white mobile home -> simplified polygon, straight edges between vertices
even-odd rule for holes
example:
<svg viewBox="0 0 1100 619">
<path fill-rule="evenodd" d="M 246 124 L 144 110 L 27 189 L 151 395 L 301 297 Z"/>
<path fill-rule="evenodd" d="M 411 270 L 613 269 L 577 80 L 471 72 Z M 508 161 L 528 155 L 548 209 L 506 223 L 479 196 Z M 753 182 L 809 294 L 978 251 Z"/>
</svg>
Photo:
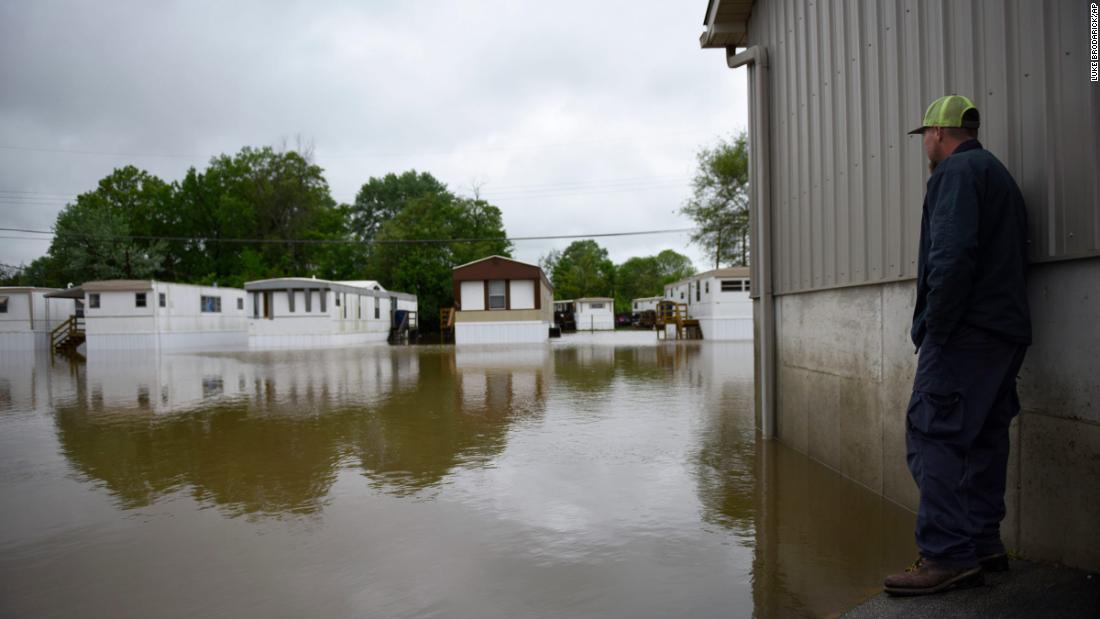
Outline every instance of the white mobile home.
<svg viewBox="0 0 1100 619">
<path fill-rule="evenodd" d="M 74 312 L 75 302 L 70 299 L 48 299 L 46 294 L 58 292 L 58 289 L 30 287 L 0 287 L 0 352 L 11 351 L 27 351 L 39 348 L 48 348 L 51 330 L 67 320 Z"/>
<path fill-rule="evenodd" d="M 168 351 L 195 351 L 229 349 L 245 349 L 247 345 L 247 327 L 244 291 L 240 289 L 170 283 L 146 280 L 107 280 L 84 283 L 78 290 L 83 299 L 87 351 L 154 349 Z"/>
<path fill-rule="evenodd" d="M 579 298 L 574 301 L 576 329 L 583 331 L 611 330 L 615 329 L 614 306 L 614 299 L 607 297 L 594 297 L 590 298 Z"/>
<path fill-rule="evenodd" d="M 704 340 L 752 340 L 752 304 L 750 296 L 750 286 L 749 267 L 732 267 L 713 270 L 697 274 L 666 286 L 665 299 L 687 304 L 687 317 L 698 320 Z"/>
<path fill-rule="evenodd" d="M 401 326 L 402 320 L 414 328 L 419 304 L 415 295 L 387 290 L 375 281 L 333 281 L 310 278 L 278 278 L 248 282 L 244 286 L 250 297 L 249 332 L 250 347 L 259 349 L 280 348 L 306 348 L 336 346 L 347 346 L 386 341 L 392 329 Z"/>
<path fill-rule="evenodd" d="M 456 267 L 453 271 L 455 306 L 455 344 L 509 344 L 547 342 L 549 337 L 549 329 L 553 321 L 553 289 L 547 277 L 540 267 L 499 256 L 492 256 Z"/>
<path fill-rule="evenodd" d="M 647 297 L 634 299 L 632 303 L 632 313 L 637 314 L 646 311 L 656 311 L 660 301 L 664 300 L 664 297 L 656 296 L 658 297 Z"/>
</svg>

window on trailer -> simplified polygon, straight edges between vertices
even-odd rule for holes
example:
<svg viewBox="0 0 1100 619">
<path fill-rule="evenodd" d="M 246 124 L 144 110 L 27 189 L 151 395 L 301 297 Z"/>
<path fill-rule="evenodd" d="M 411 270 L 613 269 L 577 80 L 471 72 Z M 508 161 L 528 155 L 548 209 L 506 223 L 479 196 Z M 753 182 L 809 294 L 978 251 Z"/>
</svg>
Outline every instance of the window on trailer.
<svg viewBox="0 0 1100 619">
<path fill-rule="evenodd" d="M 5 295 L 5 297 L 0 297 L 0 313 L 8 313 L 8 299 Z"/>
<path fill-rule="evenodd" d="M 159 307 L 163 308 L 166 307 L 166 293 L 161 292 L 163 293 L 158 293 L 158 303 Z"/>
<path fill-rule="evenodd" d="M 216 296 L 211 296 L 201 295 L 201 312 L 206 313 L 219 313 L 222 311 L 221 304 L 221 298 Z"/>
<path fill-rule="evenodd" d="M 135 293 L 135 307 L 147 307 L 147 297 L 145 292 Z"/>
<path fill-rule="evenodd" d="M 501 310 L 506 309 L 506 287 L 505 280 L 490 280 L 488 293 L 490 310 Z"/>
<path fill-rule="evenodd" d="M 90 293 L 89 296 L 88 308 L 98 309 L 100 306 L 100 297 L 99 293 Z"/>
</svg>

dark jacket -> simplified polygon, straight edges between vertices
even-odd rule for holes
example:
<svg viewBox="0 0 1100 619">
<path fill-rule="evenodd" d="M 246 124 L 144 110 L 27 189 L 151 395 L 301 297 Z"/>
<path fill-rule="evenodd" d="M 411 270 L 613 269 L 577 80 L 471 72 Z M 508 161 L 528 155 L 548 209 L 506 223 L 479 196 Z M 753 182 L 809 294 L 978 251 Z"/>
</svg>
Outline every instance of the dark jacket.
<svg viewBox="0 0 1100 619">
<path fill-rule="evenodd" d="M 917 297 L 911 334 L 914 344 L 919 348 L 925 336 L 942 345 L 962 323 L 979 328 L 1004 341 L 1026 345 L 1031 343 L 1031 324 L 1026 291 L 1027 247 L 1027 215 L 1019 188 L 1003 164 L 975 139 L 963 143 L 935 169 L 928 182 L 923 210 L 919 251 Z"/>
</svg>

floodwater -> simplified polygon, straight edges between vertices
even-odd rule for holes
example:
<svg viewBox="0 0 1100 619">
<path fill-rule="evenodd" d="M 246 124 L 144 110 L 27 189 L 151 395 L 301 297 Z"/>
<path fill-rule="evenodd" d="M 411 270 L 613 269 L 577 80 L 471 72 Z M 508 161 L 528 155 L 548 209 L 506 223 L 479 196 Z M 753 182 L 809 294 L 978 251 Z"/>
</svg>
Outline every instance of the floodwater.
<svg viewBox="0 0 1100 619">
<path fill-rule="evenodd" d="M 151 356 L 137 353 L 98 356 L 74 365 L 61 358 L 0 356 L 0 616 L 463 617 L 722 617 L 835 615 L 877 592 L 883 574 L 913 559 L 912 515 L 774 442 L 758 441 L 753 426 L 752 343 L 656 342 L 646 333 L 610 337 L 576 336 L 530 348 L 461 348 L 435 346 Z"/>
</svg>

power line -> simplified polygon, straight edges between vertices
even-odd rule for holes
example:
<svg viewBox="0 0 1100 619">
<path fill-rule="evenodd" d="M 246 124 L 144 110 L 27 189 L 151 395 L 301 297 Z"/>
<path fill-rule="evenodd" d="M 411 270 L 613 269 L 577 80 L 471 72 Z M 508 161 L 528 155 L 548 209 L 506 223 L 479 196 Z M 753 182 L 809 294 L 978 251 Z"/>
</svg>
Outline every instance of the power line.
<svg viewBox="0 0 1100 619">
<path fill-rule="evenodd" d="M 322 159 L 410 158 L 451 156 L 469 153 L 525 152 L 582 146 L 609 145 L 634 142 L 643 139 L 650 140 L 660 137 L 676 137 L 692 135 L 700 135 L 708 132 L 700 130 L 637 135 L 612 136 L 607 138 L 566 142 L 542 143 L 534 145 L 509 147 L 499 146 L 472 147 L 438 151 L 404 152 L 399 151 L 389 152 L 329 152 L 315 148 L 313 152 L 315 158 Z M 0 150 L 111 157 L 187 159 L 208 159 L 212 156 L 185 153 L 151 153 L 119 152 L 88 149 L 71 149 L 5 144 L 0 144 Z"/>
<path fill-rule="evenodd" d="M 691 183 L 686 179 L 662 180 L 662 176 L 649 179 L 627 180 L 587 181 L 525 186 L 514 185 L 509 189 L 485 189 L 481 191 L 481 198 L 492 201 L 514 201 L 526 199 L 542 199 L 616 193 L 624 193 L 684 188 Z M 61 206 L 76 199 L 76 195 L 39 192 L 5 193 L 11 190 L 0 190 L 0 205 L 28 205 Z M 344 198 L 341 202 L 352 204 L 355 200 Z"/>
<path fill-rule="evenodd" d="M 134 240 L 209 243 L 291 244 L 364 245 L 430 245 L 500 241 L 515 242 L 549 240 L 561 240 L 673 234 L 692 232 L 694 228 L 671 229 L 587 234 L 520 236 L 503 238 L 494 237 L 445 239 L 374 239 L 367 241 L 344 239 L 252 239 L 201 237 L 127 235 L 64 234 L 63 237 L 106 241 L 123 241 Z M 0 227 L 0 231 L 34 234 L 55 235 L 54 231 Z M 46 237 L 34 237 L 0 236 L 0 238 L 32 240 L 53 240 Z"/>
</svg>

